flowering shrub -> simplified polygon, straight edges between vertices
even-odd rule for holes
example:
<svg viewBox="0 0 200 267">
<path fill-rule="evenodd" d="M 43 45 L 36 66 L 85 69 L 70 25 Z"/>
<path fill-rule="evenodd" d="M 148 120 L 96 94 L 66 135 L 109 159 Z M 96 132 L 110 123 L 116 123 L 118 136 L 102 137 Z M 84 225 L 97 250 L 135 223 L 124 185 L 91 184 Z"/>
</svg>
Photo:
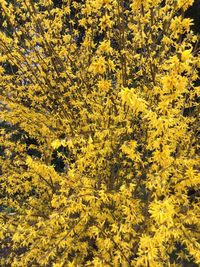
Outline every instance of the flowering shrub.
<svg viewBox="0 0 200 267">
<path fill-rule="evenodd" d="M 1 189 L 0 236 L 2 249 L 8 252 L 2 263 L 11 266 L 117 266 L 159 267 L 170 266 L 182 266 L 187 263 L 200 264 L 198 187 L 200 183 L 198 145 L 198 98 L 199 88 L 196 84 L 200 58 L 196 46 L 198 39 L 190 29 L 193 20 L 184 17 L 184 11 L 194 2 L 190 0 L 91 0 L 75 1 L 63 0 L 61 6 L 55 7 L 52 0 L 24 0 L 10 1 L 0 0 L 1 12 L 3 19 L 0 35 L 0 82 L 1 120 L 11 127 L 1 127 L 1 170 L 0 183 Z M 64 166 L 59 169 L 54 160 L 55 154 Z"/>
</svg>

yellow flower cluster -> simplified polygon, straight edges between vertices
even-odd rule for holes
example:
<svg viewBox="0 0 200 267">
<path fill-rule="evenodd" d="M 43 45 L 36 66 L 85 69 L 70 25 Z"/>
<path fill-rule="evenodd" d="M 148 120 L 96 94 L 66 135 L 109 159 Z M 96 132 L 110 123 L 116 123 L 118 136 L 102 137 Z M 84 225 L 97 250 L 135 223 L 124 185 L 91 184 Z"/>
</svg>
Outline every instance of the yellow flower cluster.
<svg viewBox="0 0 200 267">
<path fill-rule="evenodd" d="M 199 107 L 198 97 L 200 88 L 197 82 L 199 78 L 200 57 L 197 47 L 197 36 L 189 29 L 193 22 L 181 14 L 194 2 L 190 0 L 85 0 L 81 1 L 21 0 L 14 1 L 0 0 L 1 20 L 3 20 L 0 33 L 0 190 L 0 238 L 2 253 L 1 266 L 24 267 L 28 266 L 79 267 L 85 266 L 104 267 L 135 267 L 196 266 L 200 264 L 199 231 L 200 227 L 199 212 L 199 146 L 198 141 L 199 123 L 198 119 Z"/>
</svg>

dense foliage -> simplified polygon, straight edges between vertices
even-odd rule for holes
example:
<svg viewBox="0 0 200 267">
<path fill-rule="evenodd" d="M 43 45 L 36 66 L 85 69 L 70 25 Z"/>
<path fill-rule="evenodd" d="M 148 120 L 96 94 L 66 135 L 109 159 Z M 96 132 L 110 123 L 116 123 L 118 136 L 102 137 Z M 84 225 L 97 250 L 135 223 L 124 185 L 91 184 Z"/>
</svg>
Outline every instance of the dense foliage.
<svg viewBox="0 0 200 267">
<path fill-rule="evenodd" d="M 184 17 L 184 13 L 194 0 L 91 0 L 75 1 L 65 0 L 56 5 L 50 0 L 24 0 L 10 1 L 0 0 L 2 23 L 0 35 L 0 104 L 1 110 L 0 191 L 0 230 L 1 248 L 5 253 L 2 265 L 15 266 L 64 266 L 134 266 L 143 267 L 186 266 L 192 261 L 194 267 L 200 263 L 200 231 L 198 187 L 200 182 L 198 145 L 198 119 L 199 107 L 198 100 L 199 88 L 197 84 L 200 57 L 198 51 L 198 38 L 191 30 L 192 20 Z"/>
</svg>

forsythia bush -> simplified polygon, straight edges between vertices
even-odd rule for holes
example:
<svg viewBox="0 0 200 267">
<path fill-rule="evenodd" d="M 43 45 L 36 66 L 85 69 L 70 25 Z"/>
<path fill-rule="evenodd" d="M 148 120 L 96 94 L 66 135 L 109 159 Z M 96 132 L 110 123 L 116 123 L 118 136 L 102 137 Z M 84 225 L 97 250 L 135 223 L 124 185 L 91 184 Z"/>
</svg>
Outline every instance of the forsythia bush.
<svg viewBox="0 0 200 267">
<path fill-rule="evenodd" d="M 200 210 L 197 192 L 200 181 L 198 161 L 198 98 L 199 88 L 197 84 L 200 58 L 197 47 L 198 38 L 190 29 L 193 20 L 184 17 L 185 10 L 193 4 L 193 0 L 87 0 L 77 1 L 64 0 L 59 6 L 50 0 L 22 0 L 12 1 L 0 0 L 2 23 L 0 35 L 0 94 L 1 116 L 1 132 L 0 219 L 0 229 L 1 249 L 4 253 L 2 266 L 50 266 L 54 267 L 77 266 L 123 266 L 149 267 L 186 266 L 192 262 L 194 267 L 200 265 L 200 221 L 198 217 Z M 56 166 L 55 157 L 63 163 L 62 169 Z"/>
</svg>

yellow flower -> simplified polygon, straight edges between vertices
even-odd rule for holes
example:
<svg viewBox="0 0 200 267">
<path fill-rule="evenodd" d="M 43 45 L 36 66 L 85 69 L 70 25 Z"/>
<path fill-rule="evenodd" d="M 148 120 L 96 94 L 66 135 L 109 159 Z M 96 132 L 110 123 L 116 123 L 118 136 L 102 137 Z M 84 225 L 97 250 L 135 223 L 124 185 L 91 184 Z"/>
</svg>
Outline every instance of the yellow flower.
<svg viewBox="0 0 200 267">
<path fill-rule="evenodd" d="M 96 76 L 96 74 L 101 74 L 105 73 L 106 69 L 106 62 L 104 57 L 102 56 L 101 56 L 93 62 L 92 63 L 89 68 L 89 72 L 93 72 Z"/>
<path fill-rule="evenodd" d="M 102 80 L 98 81 L 98 87 L 101 91 L 102 90 L 108 91 L 110 89 L 111 85 L 111 81 L 107 80 Z"/>
<path fill-rule="evenodd" d="M 113 51 L 112 47 L 110 45 L 110 41 L 104 40 L 106 41 L 104 41 L 100 44 L 99 49 L 101 52 L 110 53 Z"/>
<path fill-rule="evenodd" d="M 107 28 L 111 28 L 113 23 L 111 20 L 111 17 L 109 15 L 105 14 L 100 20 L 100 24 L 101 30 L 105 30 Z"/>
<path fill-rule="evenodd" d="M 66 146 L 66 144 L 65 140 L 61 140 L 58 139 L 54 140 L 51 144 L 51 146 L 55 149 L 59 148 L 61 145 L 64 146 Z"/>
<path fill-rule="evenodd" d="M 192 49 L 188 49 L 188 50 L 183 51 L 181 57 L 182 62 L 185 62 L 189 60 L 191 56 L 191 53 Z"/>
</svg>

